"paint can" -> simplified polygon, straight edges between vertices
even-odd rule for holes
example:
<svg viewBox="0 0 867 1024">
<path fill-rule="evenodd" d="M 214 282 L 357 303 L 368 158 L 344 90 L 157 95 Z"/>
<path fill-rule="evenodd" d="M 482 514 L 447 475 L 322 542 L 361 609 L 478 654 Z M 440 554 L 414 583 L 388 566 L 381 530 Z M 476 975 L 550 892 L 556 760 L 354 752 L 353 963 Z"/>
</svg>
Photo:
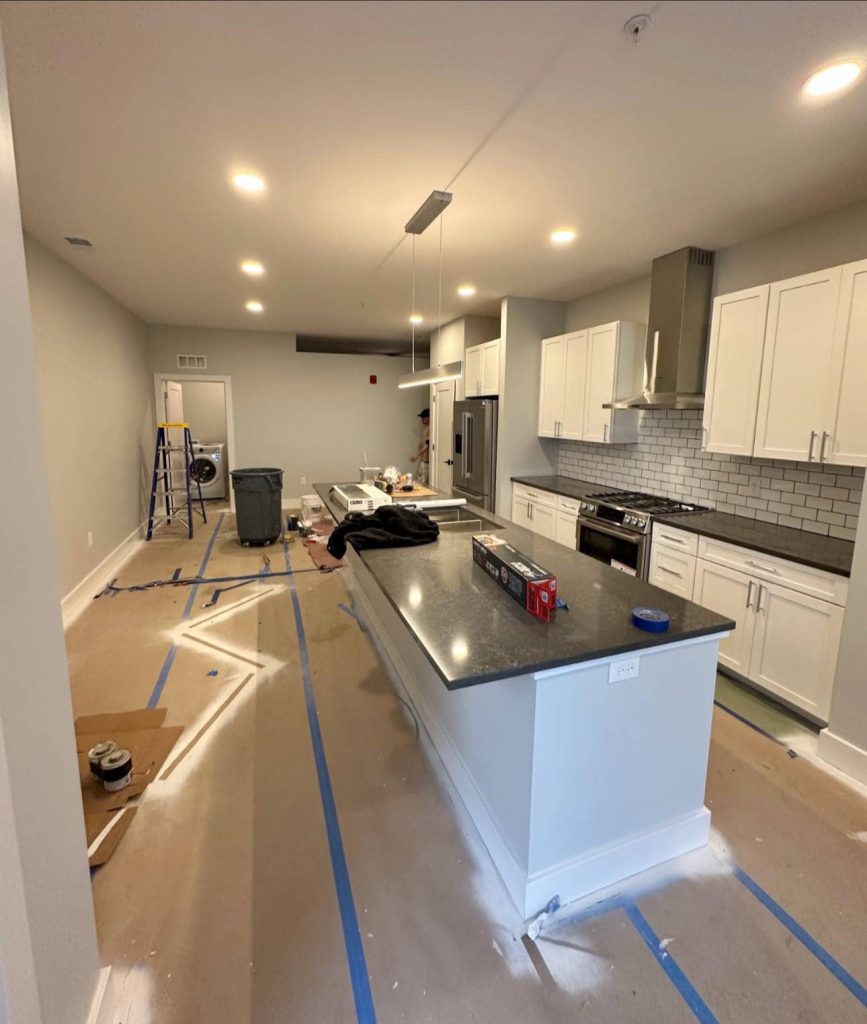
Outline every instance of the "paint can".
<svg viewBox="0 0 867 1024">
<path fill-rule="evenodd" d="M 124 749 L 116 749 L 100 760 L 99 765 L 99 771 L 105 790 L 111 792 L 121 790 L 130 784 L 132 772 L 132 758 L 130 752 Z"/>
<path fill-rule="evenodd" d="M 101 759 L 117 750 L 117 745 L 114 741 L 106 740 L 97 744 L 88 751 L 88 758 L 91 774 L 94 780 L 98 782 L 102 781 L 102 777 L 99 769 Z"/>
</svg>

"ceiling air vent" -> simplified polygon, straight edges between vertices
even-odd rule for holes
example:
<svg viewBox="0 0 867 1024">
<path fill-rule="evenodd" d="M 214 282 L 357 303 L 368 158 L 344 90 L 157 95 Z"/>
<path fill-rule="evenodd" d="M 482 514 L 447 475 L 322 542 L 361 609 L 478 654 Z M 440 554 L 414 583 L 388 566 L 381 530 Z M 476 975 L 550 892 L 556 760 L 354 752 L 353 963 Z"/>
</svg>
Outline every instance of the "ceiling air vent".
<svg viewBox="0 0 867 1024">
<path fill-rule="evenodd" d="M 65 236 L 65 240 L 70 244 L 74 246 L 85 247 L 92 247 L 92 243 L 89 239 L 79 236 Z"/>
<path fill-rule="evenodd" d="M 181 369 L 207 369 L 207 358 L 203 355 L 185 355 L 177 354 L 177 366 Z"/>
</svg>

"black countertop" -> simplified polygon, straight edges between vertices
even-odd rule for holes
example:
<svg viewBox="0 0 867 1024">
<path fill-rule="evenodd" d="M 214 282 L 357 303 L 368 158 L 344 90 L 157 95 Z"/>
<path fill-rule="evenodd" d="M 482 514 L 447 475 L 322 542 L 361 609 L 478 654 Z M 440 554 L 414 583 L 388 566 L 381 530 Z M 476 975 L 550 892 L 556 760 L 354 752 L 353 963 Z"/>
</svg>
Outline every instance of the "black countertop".
<svg viewBox="0 0 867 1024">
<path fill-rule="evenodd" d="M 712 510 L 705 512 L 655 516 L 653 520 L 763 553 L 776 556 L 848 577 L 850 573 L 854 549 L 852 542 Z M 573 498 L 580 498 L 593 493 L 615 489 L 599 484 L 554 475 L 542 476 L 512 477 L 513 482 Z"/>
<path fill-rule="evenodd" d="M 664 522 L 671 526 L 767 554 L 772 555 L 848 577 L 851 571 L 854 543 L 845 540 L 823 536 L 787 527 L 751 520 L 744 517 L 713 511 L 653 517 L 655 522 Z"/>
<path fill-rule="evenodd" d="M 734 622 L 505 521 L 479 509 L 479 514 L 497 524 L 497 534 L 557 576 L 559 596 L 570 605 L 570 611 L 558 611 L 555 621 L 546 624 L 530 615 L 472 560 L 471 533 L 442 530 L 437 542 L 419 547 L 365 550 L 358 555 L 449 689 L 642 650 L 734 629 Z M 649 634 L 631 624 L 631 609 L 644 605 L 665 609 L 671 620 L 667 633 Z M 330 484 L 316 484 L 315 488 L 336 520 L 342 520 L 346 511 L 329 496 Z"/>
</svg>

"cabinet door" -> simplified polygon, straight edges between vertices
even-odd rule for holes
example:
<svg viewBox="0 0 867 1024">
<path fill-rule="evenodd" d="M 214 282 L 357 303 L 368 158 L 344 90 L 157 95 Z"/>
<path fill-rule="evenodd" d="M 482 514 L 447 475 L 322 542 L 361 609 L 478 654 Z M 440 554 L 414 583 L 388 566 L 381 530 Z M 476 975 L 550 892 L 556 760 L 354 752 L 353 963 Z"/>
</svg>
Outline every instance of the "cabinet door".
<svg viewBox="0 0 867 1024">
<path fill-rule="evenodd" d="M 531 502 L 519 494 L 513 493 L 511 519 L 514 524 L 529 529 L 533 529 L 531 514 Z"/>
<path fill-rule="evenodd" d="M 696 566 L 696 559 L 693 555 L 680 552 L 658 544 L 652 544 L 649 574 L 649 583 L 689 600 L 693 600 Z"/>
<path fill-rule="evenodd" d="M 707 450 L 733 454 L 752 455 L 753 450 L 770 286 L 764 286 L 718 297 L 714 300 L 710 335 L 705 405 L 703 418 L 704 446 Z"/>
<path fill-rule="evenodd" d="M 559 436 L 560 424 L 563 418 L 565 359 L 565 336 L 543 339 L 541 349 L 541 373 L 538 435 L 546 437 Z"/>
<path fill-rule="evenodd" d="M 481 393 L 487 396 L 497 395 L 499 391 L 500 345 L 499 339 L 481 345 L 482 364 L 481 377 Z"/>
<path fill-rule="evenodd" d="M 555 508 L 550 506 L 533 503 L 531 506 L 531 527 L 534 532 L 551 540 L 556 540 L 556 517 L 557 513 Z"/>
<path fill-rule="evenodd" d="M 559 436 L 567 439 L 580 440 L 583 436 L 589 331 L 582 331 L 565 336 L 564 388 L 563 407 Z"/>
<path fill-rule="evenodd" d="M 772 583 L 762 582 L 757 599 L 750 677 L 759 684 L 820 719 L 827 722 L 837 657 L 843 613 L 839 607 Z"/>
<path fill-rule="evenodd" d="M 617 322 L 589 329 L 584 425 L 583 438 L 588 441 L 608 442 L 611 428 L 612 410 L 602 408 L 603 403 L 612 401 L 613 395 L 616 365 L 616 351 L 618 332 Z"/>
<path fill-rule="evenodd" d="M 754 453 L 756 457 L 787 459 L 799 461 L 818 460 L 823 426 L 825 422 L 824 409 L 830 374 L 830 364 L 842 269 L 839 267 L 770 285 L 768 319 L 763 358 Z"/>
<path fill-rule="evenodd" d="M 746 575 L 726 567 L 698 559 L 696 565 L 696 574 L 693 600 L 698 604 L 727 617 L 735 622 L 736 628 L 731 634 L 720 642 L 719 659 L 721 663 L 744 676 L 749 674 L 755 618 L 754 607 L 758 592 L 758 583 Z"/>
<path fill-rule="evenodd" d="M 577 516 L 557 510 L 556 514 L 555 531 L 555 540 L 565 546 L 576 551 L 577 543 L 576 532 Z"/>
<path fill-rule="evenodd" d="M 476 396 L 481 394 L 482 374 L 482 352 L 480 346 L 475 346 L 465 350 L 465 395 L 470 396 Z"/>
<path fill-rule="evenodd" d="M 820 453 L 826 462 L 845 465 L 867 466 L 867 403 L 864 392 L 867 381 L 867 260 L 843 266 L 839 305 L 836 320 L 829 387 L 826 403 L 826 416 Z"/>
</svg>

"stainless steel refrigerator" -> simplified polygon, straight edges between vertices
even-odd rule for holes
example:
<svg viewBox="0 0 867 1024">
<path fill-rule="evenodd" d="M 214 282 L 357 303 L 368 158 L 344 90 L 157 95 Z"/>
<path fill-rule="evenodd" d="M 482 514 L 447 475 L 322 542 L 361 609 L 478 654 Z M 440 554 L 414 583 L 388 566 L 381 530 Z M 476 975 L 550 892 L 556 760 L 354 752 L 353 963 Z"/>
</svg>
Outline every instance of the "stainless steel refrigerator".
<svg viewBox="0 0 867 1024">
<path fill-rule="evenodd" d="M 487 398 L 483 399 L 469 399 L 454 403 L 454 450 L 453 493 L 486 510 L 494 511 L 496 471 L 498 400 Z"/>
</svg>

